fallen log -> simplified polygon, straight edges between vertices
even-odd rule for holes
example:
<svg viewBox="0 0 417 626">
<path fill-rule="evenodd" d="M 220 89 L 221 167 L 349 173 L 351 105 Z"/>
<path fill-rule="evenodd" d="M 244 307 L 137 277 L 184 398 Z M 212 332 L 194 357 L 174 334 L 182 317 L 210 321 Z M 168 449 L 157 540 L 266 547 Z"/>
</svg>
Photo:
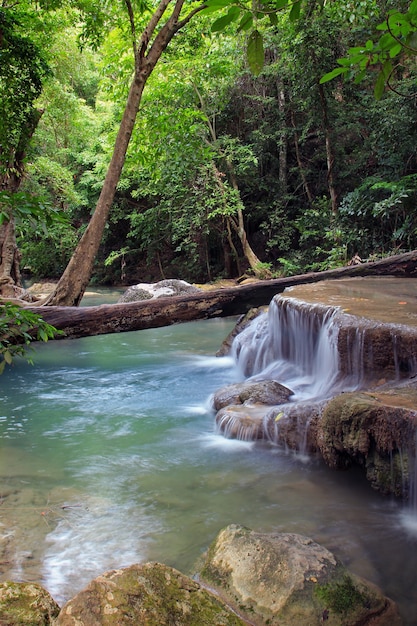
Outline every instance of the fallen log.
<svg viewBox="0 0 417 626">
<path fill-rule="evenodd" d="M 375 262 L 288 277 L 256 282 L 235 287 L 219 289 L 190 295 L 161 298 L 135 302 L 85 307 L 27 307 L 42 315 L 44 320 L 64 332 L 63 337 L 72 338 L 155 328 L 189 321 L 233 316 L 246 313 L 252 308 L 269 304 L 273 296 L 291 286 L 337 278 L 389 275 L 403 277 L 417 277 L 417 250 L 394 256 Z"/>
</svg>

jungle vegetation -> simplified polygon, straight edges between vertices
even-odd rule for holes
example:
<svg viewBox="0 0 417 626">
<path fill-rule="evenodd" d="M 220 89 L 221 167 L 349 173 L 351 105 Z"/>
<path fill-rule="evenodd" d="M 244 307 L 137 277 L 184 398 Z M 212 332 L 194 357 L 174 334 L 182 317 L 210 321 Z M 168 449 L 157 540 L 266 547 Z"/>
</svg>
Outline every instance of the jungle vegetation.
<svg viewBox="0 0 417 626">
<path fill-rule="evenodd" d="M 261 0 L 257 3 L 229 0 L 188 1 L 106 0 L 2 0 L 0 6 L 0 286 L 5 297 L 17 295 L 23 277 L 58 278 L 64 275 L 83 236 L 89 238 L 51 304 L 77 304 L 89 279 L 96 284 L 131 284 L 175 277 L 198 283 L 251 274 L 263 278 L 326 269 L 349 263 L 355 257 L 363 261 L 417 248 L 417 100 L 416 59 L 417 1 L 363 0 L 356 2 L 316 0 Z M 122 134 L 125 154 L 116 153 Z M 67 296 L 80 274 L 84 276 L 71 295 Z M 90 227 L 102 210 L 100 226 Z M 80 269 L 89 254 L 88 268 Z"/>
</svg>

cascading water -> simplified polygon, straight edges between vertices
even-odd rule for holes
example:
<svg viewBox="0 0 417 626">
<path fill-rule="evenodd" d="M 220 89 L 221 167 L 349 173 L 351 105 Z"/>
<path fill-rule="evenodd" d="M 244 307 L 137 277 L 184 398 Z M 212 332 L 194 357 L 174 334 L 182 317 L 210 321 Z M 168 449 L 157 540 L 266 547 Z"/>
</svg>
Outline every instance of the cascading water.
<svg viewBox="0 0 417 626">
<path fill-rule="evenodd" d="M 351 364 L 348 368 L 349 374 L 342 377 L 338 347 L 339 323 L 338 325 L 339 308 L 307 303 L 286 297 L 277 296 L 270 302 L 269 311 L 260 315 L 235 338 L 232 348 L 234 358 L 243 377 L 250 376 L 252 380 L 270 379 L 278 381 L 293 391 L 292 402 L 309 399 L 323 399 L 338 391 L 356 389 L 361 383 L 361 369 Z M 351 353 L 359 352 L 361 348 L 362 336 L 357 334 Z"/>
</svg>

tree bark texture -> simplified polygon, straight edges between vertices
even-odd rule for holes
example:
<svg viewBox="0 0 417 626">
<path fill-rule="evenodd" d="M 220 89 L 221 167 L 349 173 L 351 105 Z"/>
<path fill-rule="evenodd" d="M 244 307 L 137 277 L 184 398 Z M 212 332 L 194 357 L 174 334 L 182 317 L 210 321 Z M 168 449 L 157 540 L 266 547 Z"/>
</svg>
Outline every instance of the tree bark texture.
<svg viewBox="0 0 417 626">
<path fill-rule="evenodd" d="M 43 319 L 65 333 L 62 339 L 156 328 L 190 321 L 232 316 L 246 313 L 252 308 L 269 304 L 273 296 L 284 291 L 287 287 L 329 279 L 370 276 L 397 276 L 403 278 L 417 278 L 417 250 L 384 259 L 380 261 L 330 270 L 265 281 L 256 282 L 236 287 L 215 290 L 195 295 L 180 296 L 128 303 L 87 307 L 27 307 L 42 315 Z"/>
</svg>

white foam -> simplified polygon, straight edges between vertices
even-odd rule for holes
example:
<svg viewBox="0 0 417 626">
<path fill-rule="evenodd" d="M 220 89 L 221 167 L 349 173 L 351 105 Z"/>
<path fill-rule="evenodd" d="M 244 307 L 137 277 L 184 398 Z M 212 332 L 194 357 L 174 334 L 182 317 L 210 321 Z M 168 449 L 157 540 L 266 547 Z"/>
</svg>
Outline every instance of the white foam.
<svg viewBox="0 0 417 626">
<path fill-rule="evenodd" d="M 44 562 L 43 577 L 43 584 L 59 604 L 71 598 L 95 577 L 110 569 L 128 566 L 146 559 L 146 547 L 149 540 L 146 529 L 152 528 L 153 533 L 159 524 L 141 509 L 133 506 L 119 505 L 110 500 L 96 498 L 80 505 L 67 505 L 57 526 L 46 538 L 47 546 Z"/>
<path fill-rule="evenodd" d="M 245 450 L 250 451 L 254 446 L 254 441 L 244 441 L 236 439 L 230 439 L 226 438 L 222 435 L 213 433 L 208 433 L 201 436 L 200 439 L 202 442 L 204 447 L 209 448 L 215 448 L 229 452 L 235 452 Z"/>
<path fill-rule="evenodd" d="M 399 520 L 400 518 L 400 523 L 404 530 L 411 536 L 417 538 L 417 510 L 404 510 L 400 513 Z"/>
</svg>

